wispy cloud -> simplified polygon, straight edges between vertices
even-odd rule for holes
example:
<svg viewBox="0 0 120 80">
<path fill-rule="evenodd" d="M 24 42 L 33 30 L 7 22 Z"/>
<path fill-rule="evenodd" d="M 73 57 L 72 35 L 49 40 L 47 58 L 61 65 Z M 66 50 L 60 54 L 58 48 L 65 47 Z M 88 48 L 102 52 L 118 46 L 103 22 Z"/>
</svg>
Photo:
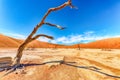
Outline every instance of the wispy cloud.
<svg viewBox="0 0 120 80">
<path fill-rule="evenodd" d="M 37 40 L 41 41 L 48 42 L 52 41 L 49 39 L 44 37 L 41 37 Z"/>
<path fill-rule="evenodd" d="M 21 34 L 15 33 L 7 33 L 7 35 L 8 35 L 15 38 L 20 39 L 25 39 L 27 37 Z"/>
<path fill-rule="evenodd" d="M 7 36 L 8 36 L 19 39 L 25 39 L 27 37 L 21 34 L 9 32 L 5 32 L 7 33 L 1 33 L 3 34 Z"/>
<path fill-rule="evenodd" d="M 14 32 L 6 29 L 0 28 L 0 34 L 1 34 L 15 38 L 20 39 L 25 39 L 27 37 L 25 35 Z"/>
<path fill-rule="evenodd" d="M 83 33 L 85 34 L 81 34 L 73 35 L 74 34 L 70 35 L 61 37 L 51 41 L 51 43 L 57 43 L 64 44 L 68 44 L 81 43 L 85 43 L 93 41 L 98 40 L 109 38 L 114 37 L 120 37 L 120 35 L 110 35 L 112 36 L 108 35 L 103 35 L 105 36 L 101 35 L 96 35 L 94 31 L 89 31 L 87 32 Z"/>
</svg>

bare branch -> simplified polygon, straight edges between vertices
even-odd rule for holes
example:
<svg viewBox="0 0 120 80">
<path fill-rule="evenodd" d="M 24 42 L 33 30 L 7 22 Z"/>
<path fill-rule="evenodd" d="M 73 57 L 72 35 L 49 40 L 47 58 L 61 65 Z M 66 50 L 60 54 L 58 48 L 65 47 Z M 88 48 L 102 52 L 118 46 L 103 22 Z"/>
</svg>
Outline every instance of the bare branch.
<svg viewBox="0 0 120 80">
<path fill-rule="evenodd" d="M 60 10 L 67 6 L 71 6 L 70 7 L 72 6 L 71 0 L 68 0 L 68 1 L 61 5 L 57 7 L 51 8 L 50 8 L 44 16 L 42 20 L 42 22 L 44 22 L 46 18 L 50 13 L 50 12 Z M 40 24 L 39 23 L 39 25 L 40 25 Z"/>
<path fill-rule="evenodd" d="M 46 35 L 42 34 L 38 34 L 40 35 L 37 35 L 32 38 L 31 37 L 31 41 L 38 39 L 40 37 L 45 37 L 51 39 L 55 39 L 51 36 Z"/>
<path fill-rule="evenodd" d="M 44 23 L 44 24 L 55 27 L 62 30 L 66 28 L 64 27 L 62 27 L 58 25 L 49 23 L 47 22 Z"/>
<path fill-rule="evenodd" d="M 30 38 L 35 34 L 38 29 L 39 28 L 43 25 L 46 18 L 52 11 L 55 11 L 60 10 L 67 6 L 70 6 L 72 9 L 73 7 L 71 0 L 68 0 L 68 1 L 61 5 L 57 7 L 48 9 L 47 13 L 44 15 L 40 23 L 38 23 L 38 24 L 34 29 L 30 35 L 27 37 Z"/>
<path fill-rule="evenodd" d="M 75 8 L 76 10 L 77 7 L 73 5 L 71 0 L 68 0 L 68 3 L 71 8 Z"/>
</svg>

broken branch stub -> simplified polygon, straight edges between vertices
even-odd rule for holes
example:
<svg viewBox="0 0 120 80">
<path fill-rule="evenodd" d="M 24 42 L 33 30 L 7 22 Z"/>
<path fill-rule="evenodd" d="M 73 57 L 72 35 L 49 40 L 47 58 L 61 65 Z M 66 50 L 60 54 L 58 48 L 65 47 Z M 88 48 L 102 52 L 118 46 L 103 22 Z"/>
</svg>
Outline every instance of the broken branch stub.
<svg viewBox="0 0 120 80">
<path fill-rule="evenodd" d="M 61 30 L 65 29 L 65 27 L 61 27 L 60 25 L 53 24 L 46 22 L 44 24 L 55 27 Z"/>
</svg>

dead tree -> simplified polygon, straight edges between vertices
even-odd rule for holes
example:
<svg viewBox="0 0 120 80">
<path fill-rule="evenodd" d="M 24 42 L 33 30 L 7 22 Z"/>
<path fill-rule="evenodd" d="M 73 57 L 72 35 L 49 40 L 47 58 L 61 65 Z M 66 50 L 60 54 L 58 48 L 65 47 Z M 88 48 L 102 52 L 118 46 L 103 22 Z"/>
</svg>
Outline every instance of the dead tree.
<svg viewBox="0 0 120 80">
<path fill-rule="evenodd" d="M 61 5 L 57 7 L 48 9 L 47 13 L 44 15 L 40 23 L 38 23 L 30 34 L 27 38 L 20 46 L 18 49 L 16 57 L 15 56 L 14 61 L 12 67 L 13 65 L 13 69 L 9 71 L 5 74 L 0 77 L 0 80 L 1 80 L 1 78 L 7 75 L 15 70 L 15 68 L 16 68 L 20 65 L 20 61 L 23 54 L 23 50 L 25 49 L 26 45 L 34 40 L 35 40 L 40 37 L 42 36 L 43 37 L 50 38 L 48 39 L 53 39 L 53 37 L 51 36 L 46 35 L 42 34 L 35 35 L 35 34 L 40 27 L 45 24 L 51 26 L 56 27 L 62 30 L 64 29 L 64 28 L 58 25 L 49 23 L 47 22 L 45 22 L 45 20 L 50 13 L 54 11 L 60 10 L 65 7 L 68 6 L 72 7 L 70 8 L 74 8 L 74 7 L 71 2 L 71 0 L 68 0 L 68 1 Z M 94 66 L 82 66 L 72 65 L 71 62 L 67 63 L 63 61 L 52 61 L 52 63 L 55 62 L 61 62 L 59 63 L 63 64 L 75 67 L 80 68 L 91 70 L 95 72 L 97 72 L 101 74 L 102 74 L 115 78 L 120 78 L 120 76 L 116 76 L 109 74 L 99 71 L 100 70 L 102 70 Z M 4 59 L 9 59 L 5 61 L 12 62 L 10 60 L 12 59 L 10 57 L 6 58 L 8 57 L 0 59 L 4 61 Z M 44 64 L 49 63 L 51 62 L 47 62 Z M 80 45 L 78 45 L 79 47 L 80 50 Z M 0 66 L 1 68 L 2 66 L 3 65 Z M 73 61 L 72 63 L 74 63 Z"/>
<path fill-rule="evenodd" d="M 78 48 L 80 51 L 80 44 L 78 44 Z"/>
<path fill-rule="evenodd" d="M 57 44 L 55 44 L 54 47 L 54 49 L 57 49 Z"/>
<path fill-rule="evenodd" d="M 11 65 L 15 67 L 14 68 L 18 67 L 20 65 L 20 61 L 23 54 L 23 50 L 25 49 L 26 45 L 34 40 L 38 39 L 40 37 L 45 37 L 50 39 L 54 39 L 52 38 L 54 37 L 46 35 L 42 34 L 35 35 L 35 34 L 39 28 L 43 25 L 47 25 L 58 28 L 62 30 L 64 29 L 64 28 L 60 26 L 55 24 L 51 24 L 51 23 L 45 21 L 48 15 L 52 12 L 59 10 L 61 10 L 61 9 L 66 7 L 67 6 L 71 6 L 69 7 L 74 8 L 74 6 L 72 4 L 71 0 L 68 0 L 68 1 L 61 5 L 60 6 L 48 9 L 48 10 L 45 14 L 40 22 L 35 26 L 33 30 L 23 43 L 20 45 L 17 51 L 17 54 L 13 61 L 13 65 Z"/>
</svg>

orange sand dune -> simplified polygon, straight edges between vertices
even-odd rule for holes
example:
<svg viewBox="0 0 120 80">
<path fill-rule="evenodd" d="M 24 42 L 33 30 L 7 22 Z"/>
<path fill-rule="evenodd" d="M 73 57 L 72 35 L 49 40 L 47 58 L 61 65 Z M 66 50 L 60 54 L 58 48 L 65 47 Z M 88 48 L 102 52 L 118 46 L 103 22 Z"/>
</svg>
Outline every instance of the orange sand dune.
<svg viewBox="0 0 120 80">
<path fill-rule="evenodd" d="M 78 44 L 67 46 L 59 46 L 58 44 L 58 47 L 71 48 L 80 48 L 78 47 L 83 48 L 99 48 L 106 49 L 104 48 L 111 49 L 120 49 L 120 38 L 109 38 L 107 39 L 99 40 L 92 42 L 84 44 Z"/>
<path fill-rule="evenodd" d="M 21 41 L 22 40 L 18 40 L 7 36 L 5 36 L 1 34 L 0 35 L 0 48 L 6 48 L 13 47 L 11 48 L 18 47 L 20 45 Z"/>
<path fill-rule="evenodd" d="M 108 38 L 110 39 L 105 39 L 92 42 L 84 44 L 78 44 L 66 46 L 66 45 L 53 44 L 51 43 L 43 42 L 36 40 L 28 44 L 28 47 L 37 48 L 79 48 L 77 47 L 84 48 L 100 48 L 105 49 L 103 48 L 115 49 L 119 49 L 120 47 L 120 38 Z M 17 39 L 10 37 L 0 34 L 0 48 L 16 48 L 20 46 L 24 40 Z"/>
<path fill-rule="evenodd" d="M 110 39 L 97 40 L 99 41 L 92 42 L 82 45 L 81 46 L 81 47 L 88 48 L 103 48 L 116 49 L 120 49 L 120 38 L 108 38 Z"/>
<path fill-rule="evenodd" d="M 22 44 L 24 40 L 17 39 L 7 36 L 0 34 L 0 48 L 16 48 L 20 46 L 20 44 Z M 41 42 L 36 40 L 28 44 L 28 47 L 37 48 L 45 48 L 54 47 L 54 44 L 52 44 L 45 42 Z"/>
</svg>

